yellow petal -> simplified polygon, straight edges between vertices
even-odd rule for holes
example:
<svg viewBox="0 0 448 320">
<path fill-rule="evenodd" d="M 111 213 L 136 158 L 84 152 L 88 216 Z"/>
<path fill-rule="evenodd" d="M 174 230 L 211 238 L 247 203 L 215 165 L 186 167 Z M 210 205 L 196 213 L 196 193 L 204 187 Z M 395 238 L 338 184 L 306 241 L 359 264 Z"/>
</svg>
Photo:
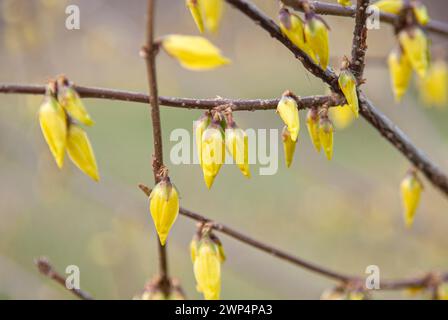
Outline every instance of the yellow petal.
<svg viewBox="0 0 448 320">
<path fill-rule="evenodd" d="M 427 73 L 424 77 L 419 79 L 419 91 L 421 100 L 428 106 L 446 107 L 448 100 L 447 90 L 448 86 L 448 68 L 446 62 L 442 60 L 439 60 L 433 63 L 432 63 Z"/>
<path fill-rule="evenodd" d="M 320 119 L 319 130 L 319 138 L 323 149 L 325 153 L 328 160 L 331 160 L 333 155 L 333 126 L 331 122 L 328 118 L 322 118 Z"/>
<path fill-rule="evenodd" d="M 389 13 L 394 14 L 399 14 L 403 7 L 403 0 L 380 0 L 380 1 L 373 3 L 373 5 L 379 8 L 381 12 Z"/>
<path fill-rule="evenodd" d="M 94 153 L 91 145 L 87 135 L 84 130 L 77 126 L 73 124 L 68 128 L 67 141 L 67 150 L 71 160 L 78 168 L 94 180 L 97 181 L 99 180 L 99 175 L 96 161 Z"/>
<path fill-rule="evenodd" d="M 321 148 L 321 144 L 319 136 L 319 118 L 318 111 L 314 109 L 310 109 L 307 115 L 307 127 L 310 138 L 317 152 L 320 152 Z"/>
<path fill-rule="evenodd" d="M 388 64 L 392 87 L 395 99 L 397 102 L 401 100 L 402 97 L 408 88 L 409 82 L 412 76 L 412 69 L 409 61 L 406 56 L 402 54 L 397 50 L 393 50 L 388 57 Z"/>
<path fill-rule="evenodd" d="M 409 30 L 404 30 L 399 33 L 398 37 L 405 54 L 414 70 L 420 77 L 424 77 L 427 71 L 429 59 L 428 54 L 428 40 L 426 36 L 423 31 L 419 28 L 415 27 Z"/>
<path fill-rule="evenodd" d="M 356 80 L 352 73 L 348 70 L 344 70 L 340 73 L 338 81 L 339 86 L 343 93 L 350 107 L 356 118 L 359 116 L 359 109 L 357 93 Z"/>
<path fill-rule="evenodd" d="M 201 4 L 202 11 L 204 16 L 205 24 L 208 30 L 209 31 L 214 33 L 218 30 L 220 22 L 222 17 L 223 9 L 223 0 L 201 0 L 200 4 Z"/>
<path fill-rule="evenodd" d="M 248 155 L 248 137 L 246 133 L 241 128 L 235 127 L 226 129 L 225 133 L 225 137 L 226 147 L 228 151 L 232 156 L 236 164 L 242 173 L 245 177 L 250 178 L 250 173 Z"/>
<path fill-rule="evenodd" d="M 320 20 L 316 18 L 310 18 L 305 25 L 305 36 L 306 42 L 310 48 L 313 52 L 319 64 L 324 70 L 327 68 L 329 60 L 329 41 L 328 30 L 325 24 Z"/>
<path fill-rule="evenodd" d="M 61 168 L 63 164 L 66 144 L 67 126 L 67 122 L 66 115 L 63 109 L 53 96 L 46 96 L 39 110 L 39 120 L 42 133 L 59 168 Z"/>
<path fill-rule="evenodd" d="M 292 141 L 296 141 L 299 133 L 300 127 L 298 107 L 297 103 L 294 98 L 287 95 L 283 95 L 279 102 L 277 106 L 277 111 L 285 124 L 287 126 L 291 136 Z"/>
<path fill-rule="evenodd" d="M 282 136 L 283 146 L 284 150 L 285 160 L 287 168 L 289 168 L 293 160 L 296 145 L 296 141 L 293 141 L 289 132 L 286 126 L 283 129 Z"/>
<path fill-rule="evenodd" d="M 203 0 L 186 0 L 186 4 L 188 8 L 189 9 L 195 23 L 200 32 L 203 33 L 204 29 L 204 25 L 201 12 L 200 2 L 204 2 L 205 1 Z M 208 1 L 206 0 L 205 0 L 206 3 Z"/>
<path fill-rule="evenodd" d="M 230 60 L 222 56 L 219 49 L 212 44 L 206 39 L 202 37 L 195 36 L 173 35 L 165 36 L 162 42 L 162 45 L 166 52 L 178 60 L 183 67 L 193 70 L 207 70 L 216 68 L 226 64 L 230 63 Z"/>
<path fill-rule="evenodd" d="M 427 10 L 426 6 L 419 2 L 415 2 L 413 6 L 413 11 L 415 16 L 417 20 L 421 25 L 425 25 L 429 22 L 430 18 L 428 13 Z"/>
<path fill-rule="evenodd" d="M 59 94 L 58 98 L 62 106 L 68 113 L 71 117 L 86 125 L 90 126 L 94 124 L 94 121 L 90 117 L 86 109 L 83 104 L 81 99 L 75 89 L 71 87 L 62 87 Z"/>
<path fill-rule="evenodd" d="M 218 173 L 225 159 L 225 142 L 223 136 L 222 130 L 217 123 L 212 123 L 204 132 L 202 136 L 201 154 L 202 158 L 202 167 L 203 171 L 204 179 L 208 188 L 210 189 L 213 183 L 214 179 Z"/>
<path fill-rule="evenodd" d="M 338 3 L 343 6 L 351 6 L 352 4 L 351 0 L 338 0 Z"/>
<path fill-rule="evenodd" d="M 423 190 L 423 186 L 417 178 L 415 173 L 409 173 L 404 179 L 401 184 L 401 192 L 403 204 L 404 212 L 404 218 L 406 226 L 408 227 L 412 226 L 415 214 L 420 201 L 421 191 Z"/>
<path fill-rule="evenodd" d="M 152 191 L 150 197 L 150 212 L 161 244 L 165 245 L 170 230 L 178 215 L 179 209 L 179 198 L 177 190 L 172 185 L 169 181 L 163 180 L 157 184 Z"/>
<path fill-rule="evenodd" d="M 206 300 L 215 300 L 219 299 L 220 294 L 221 280 L 221 264 L 220 260 L 219 255 L 214 245 L 207 242 L 205 242 L 199 246 L 198 253 L 194 263 L 194 273 L 198 286 L 203 294 Z"/>
<path fill-rule="evenodd" d="M 339 129 L 344 129 L 351 125 L 351 124 L 355 118 L 354 117 L 353 113 L 348 105 L 343 105 L 345 106 L 338 106 L 332 107 L 329 109 L 329 113 L 333 123 L 334 123 L 335 127 Z"/>
<path fill-rule="evenodd" d="M 195 136 L 197 152 L 198 154 L 198 159 L 201 166 L 202 166 L 202 137 L 203 133 L 206 129 L 208 126 L 210 122 L 210 117 L 207 113 L 194 123 Z"/>
<path fill-rule="evenodd" d="M 190 253 L 193 264 L 194 263 L 197 256 L 197 252 L 198 242 L 197 237 L 195 236 L 190 243 Z"/>
</svg>

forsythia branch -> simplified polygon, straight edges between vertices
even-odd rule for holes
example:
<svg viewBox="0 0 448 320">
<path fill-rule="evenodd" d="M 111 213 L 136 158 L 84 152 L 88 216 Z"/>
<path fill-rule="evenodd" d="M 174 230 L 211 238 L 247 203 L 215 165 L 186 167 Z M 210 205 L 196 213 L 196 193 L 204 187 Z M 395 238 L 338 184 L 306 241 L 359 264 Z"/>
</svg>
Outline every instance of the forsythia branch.
<svg viewBox="0 0 448 320">
<path fill-rule="evenodd" d="M 356 12 L 355 21 L 355 26 L 353 34 L 352 53 L 352 59 L 350 65 L 351 70 L 357 79 L 358 84 L 362 84 L 362 77 L 365 65 L 365 56 L 367 48 L 367 29 L 366 22 L 368 17 L 367 10 L 370 0 L 357 0 Z"/>
</svg>

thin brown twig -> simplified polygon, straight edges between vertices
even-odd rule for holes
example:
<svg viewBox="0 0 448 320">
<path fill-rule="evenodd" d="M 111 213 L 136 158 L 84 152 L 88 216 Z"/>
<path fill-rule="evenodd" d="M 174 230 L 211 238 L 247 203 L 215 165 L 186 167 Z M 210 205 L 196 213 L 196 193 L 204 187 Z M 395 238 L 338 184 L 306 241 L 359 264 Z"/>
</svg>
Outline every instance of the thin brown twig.
<svg viewBox="0 0 448 320">
<path fill-rule="evenodd" d="M 200 214 L 181 207 L 178 213 L 184 216 L 196 221 L 209 224 L 215 230 L 231 237 L 241 242 L 258 249 L 275 257 L 315 273 L 340 282 L 347 284 L 354 282 L 358 282 L 364 280 L 360 277 L 342 273 L 335 271 L 323 266 L 318 265 L 262 242 L 221 223 L 212 220 Z M 405 279 L 392 280 L 388 279 L 380 281 L 380 287 L 384 290 L 399 290 L 414 287 L 420 288 L 429 286 L 432 273 L 427 273 L 420 277 Z M 152 190 L 145 185 L 140 183 L 139 188 L 148 196 Z M 440 275 L 441 282 L 448 280 L 448 272 Z"/>
<path fill-rule="evenodd" d="M 154 16 L 155 4 L 156 0 L 148 0 L 147 9 L 147 41 L 143 51 L 146 62 L 150 95 L 149 99 L 151 108 L 151 115 L 153 131 L 153 141 L 154 147 L 153 162 L 152 164 L 155 183 L 159 183 L 159 172 L 163 164 L 162 130 L 161 127 L 159 103 L 156 70 L 156 57 L 158 49 L 157 45 L 154 42 L 154 27 L 155 29 Z M 168 271 L 167 251 L 166 244 L 164 246 L 157 240 L 159 255 L 159 265 L 160 287 L 165 296 L 168 296 L 170 292 L 170 283 Z"/>
<path fill-rule="evenodd" d="M 352 57 L 350 65 L 350 69 L 355 76 L 359 85 L 362 84 L 362 78 L 365 65 L 365 56 L 367 48 L 367 29 L 366 22 L 368 17 L 367 10 L 370 0 L 357 0 L 355 21 L 355 25 L 353 34 L 352 49 Z"/>
<path fill-rule="evenodd" d="M 346 7 L 333 3 L 329 3 L 318 1 L 309 1 L 311 5 L 316 13 L 324 15 L 328 15 L 348 17 L 355 17 L 356 11 L 354 7 Z M 448 24 L 440 21 L 434 20 L 430 20 L 427 25 L 424 26 L 424 29 L 435 34 L 444 36 L 448 36 Z M 380 21 L 383 22 L 394 25 L 397 21 L 398 17 L 396 15 L 382 12 L 380 15 Z M 302 0 L 280 0 L 286 5 L 299 11 L 303 11 Z"/>
<path fill-rule="evenodd" d="M 62 286 L 73 294 L 79 298 L 83 300 L 93 300 L 90 294 L 80 289 L 72 288 L 74 289 L 69 289 L 66 284 L 66 278 L 58 273 L 50 263 L 46 257 L 40 257 L 35 260 L 36 266 L 41 274 L 46 276 Z"/>
<path fill-rule="evenodd" d="M 359 89 L 360 111 L 361 115 L 384 137 L 397 149 L 416 167 L 421 171 L 432 184 L 446 195 L 448 195 L 448 178 L 439 167 L 426 156 L 422 151 L 418 149 L 402 131 L 389 119 L 371 103 Z M 292 52 L 293 52 L 304 65 L 306 69 L 329 85 L 336 93 L 340 92 L 337 82 L 337 77 L 333 72 L 328 69 L 324 71 L 313 63 L 313 62 L 303 58 L 304 53 L 293 45 L 287 38 L 282 35 L 277 25 L 254 5 L 246 0 L 225 0 L 236 8 L 255 22 L 271 35 L 287 47 Z"/>
</svg>

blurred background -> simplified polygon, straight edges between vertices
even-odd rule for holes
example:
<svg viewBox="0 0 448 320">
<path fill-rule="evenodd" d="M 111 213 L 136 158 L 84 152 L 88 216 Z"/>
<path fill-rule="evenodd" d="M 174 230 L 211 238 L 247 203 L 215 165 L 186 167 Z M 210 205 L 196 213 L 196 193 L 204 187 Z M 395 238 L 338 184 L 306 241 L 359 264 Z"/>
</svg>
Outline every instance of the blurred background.
<svg viewBox="0 0 448 320">
<path fill-rule="evenodd" d="M 62 170 L 57 169 L 40 131 L 37 114 L 43 96 L 9 95 L 0 94 L 0 299 L 73 299 L 72 295 L 37 272 L 32 260 L 45 254 L 62 274 L 67 265 L 78 265 L 81 271 L 81 288 L 101 299 L 131 299 L 157 271 L 157 241 L 146 198 L 136 186 L 141 182 L 151 185 L 152 130 L 148 107 L 144 104 L 88 99 L 83 100 L 97 125 L 86 129 L 96 154 L 101 176 L 100 183 L 94 183 L 68 161 Z M 292 168 L 286 169 L 281 148 L 278 173 L 271 176 L 258 176 L 258 165 L 252 165 L 252 179 L 245 179 L 235 166 L 225 164 L 210 191 L 206 189 L 199 165 L 168 165 L 171 177 L 182 194 L 181 205 L 306 259 L 341 272 L 363 275 L 367 265 L 379 265 L 382 278 L 414 276 L 430 270 L 448 270 L 447 199 L 424 180 L 426 186 L 413 228 L 406 230 L 402 217 L 399 185 L 410 163 L 362 119 L 335 133 L 334 159 L 330 162 L 314 151 L 304 125 L 305 113 L 301 113 L 303 125 Z M 144 40 L 146 1 L 94 0 L 0 0 L 0 83 L 45 84 L 49 79 L 63 73 L 76 84 L 148 92 L 145 64 L 138 54 Z M 239 12 L 227 5 L 219 34 L 207 36 L 233 63 L 212 72 L 193 72 L 181 68 L 177 62 L 162 52 L 157 58 L 160 95 L 187 97 L 274 98 L 288 88 L 299 95 L 324 94 L 325 86 L 306 72 L 287 50 Z M 381 29 L 369 31 L 365 90 L 374 103 L 446 172 L 448 168 L 448 112 L 442 108 L 425 108 L 420 102 L 414 82 L 400 105 L 394 103 L 384 58 L 395 44 L 392 27 L 381 24 Z M 333 281 L 293 266 L 221 235 L 228 259 L 223 266 L 222 299 L 318 299 L 324 289 L 336 285 Z M 179 278 L 189 298 L 202 298 L 196 291 L 188 246 L 195 230 L 195 222 L 180 216 L 172 229 L 168 248 L 170 274 Z M 197 35 L 197 30 L 183 0 L 164 0 L 157 3 L 157 32 L 158 36 L 174 33 Z M 351 54 L 353 19 L 329 17 L 332 64 L 337 69 L 342 56 Z M 168 135 L 175 127 L 190 130 L 201 112 L 161 107 L 165 160 L 173 144 Z M 238 112 L 234 117 L 241 128 L 282 128 L 281 119 L 273 112 Z M 69 31 L 65 27 L 65 7 L 74 3 L 80 7 L 81 29 Z M 444 21 L 445 0 L 424 1 L 432 18 Z M 271 18 L 276 18 L 279 4 L 275 1 L 254 0 Z M 407 298 L 401 292 L 374 294 L 382 298 Z M 432 36 L 433 43 L 446 45 L 443 39 Z"/>
</svg>

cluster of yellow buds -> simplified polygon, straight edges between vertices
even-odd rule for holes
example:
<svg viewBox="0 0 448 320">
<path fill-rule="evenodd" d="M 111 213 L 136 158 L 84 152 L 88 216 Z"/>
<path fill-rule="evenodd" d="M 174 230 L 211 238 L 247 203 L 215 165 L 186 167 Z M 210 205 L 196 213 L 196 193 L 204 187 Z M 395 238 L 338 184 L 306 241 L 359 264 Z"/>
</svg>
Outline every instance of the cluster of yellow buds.
<svg viewBox="0 0 448 320">
<path fill-rule="evenodd" d="M 205 32 L 204 31 L 204 24 L 209 32 L 215 33 L 218 29 L 221 19 L 223 11 L 223 4 L 224 0 L 186 0 L 186 4 L 191 13 L 196 25 L 201 33 Z"/>
<path fill-rule="evenodd" d="M 177 218 L 179 210 L 179 194 L 175 186 L 172 184 L 168 175 L 168 171 L 164 166 L 160 170 L 160 180 L 151 192 L 149 199 L 149 208 L 161 245 L 164 246 L 171 228 Z"/>
<path fill-rule="evenodd" d="M 194 129 L 196 137 L 196 145 L 198 154 L 199 162 L 203 171 L 204 180 L 208 188 L 210 189 L 225 160 L 225 150 L 227 150 L 244 176 L 250 178 L 248 137 L 245 131 L 237 126 L 233 118 L 231 108 L 227 107 L 222 113 L 223 106 L 214 109 L 212 112 L 207 111 L 195 122 Z"/>
<path fill-rule="evenodd" d="M 184 68 L 197 71 L 214 69 L 230 63 L 229 59 L 221 55 L 220 50 L 205 38 L 198 36 L 190 36 L 173 34 L 165 36 L 161 40 L 161 47 L 171 56 L 178 60 L 178 61 Z"/>
<path fill-rule="evenodd" d="M 40 107 L 39 114 L 39 121 L 43 135 L 56 162 L 59 168 L 62 168 L 66 151 L 74 164 L 83 172 L 96 181 L 100 179 L 94 153 L 86 132 L 78 125 L 78 122 L 90 126 L 93 122 L 86 110 L 78 94 L 72 84 L 62 75 L 57 81 L 52 81 L 48 84 L 44 100 Z"/>
<path fill-rule="evenodd" d="M 222 244 L 215 234 L 211 231 L 211 227 L 206 224 L 202 224 L 193 238 L 190 244 L 190 251 L 193 264 L 194 275 L 197 283 L 197 290 L 203 294 L 206 300 L 217 300 L 220 298 L 221 284 L 221 265 L 226 259 L 222 245 Z"/>
<path fill-rule="evenodd" d="M 321 66 L 321 68 L 326 69 L 329 61 L 329 34 L 328 36 L 329 27 L 322 18 L 314 13 L 307 2 L 303 3 L 305 14 L 305 23 L 298 14 L 292 13 L 286 8 L 281 8 L 279 12 L 279 22 L 281 31 L 293 44 L 305 53 L 317 64 Z"/>
<path fill-rule="evenodd" d="M 405 177 L 401 183 L 401 191 L 404 213 L 404 220 L 407 227 L 411 227 L 413 223 L 415 214 L 417 209 L 420 202 L 421 193 L 423 189 L 423 185 L 417 174 L 416 170 L 410 170 Z"/>
<path fill-rule="evenodd" d="M 358 118 L 359 114 L 359 103 L 357 93 L 357 81 L 355 77 L 349 68 L 349 62 L 346 56 L 344 58 L 340 74 L 339 73 L 338 82 L 339 86 L 343 94 L 347 101 L 348 106 L 349 106 L 356 118 Z"/>
</svg>

